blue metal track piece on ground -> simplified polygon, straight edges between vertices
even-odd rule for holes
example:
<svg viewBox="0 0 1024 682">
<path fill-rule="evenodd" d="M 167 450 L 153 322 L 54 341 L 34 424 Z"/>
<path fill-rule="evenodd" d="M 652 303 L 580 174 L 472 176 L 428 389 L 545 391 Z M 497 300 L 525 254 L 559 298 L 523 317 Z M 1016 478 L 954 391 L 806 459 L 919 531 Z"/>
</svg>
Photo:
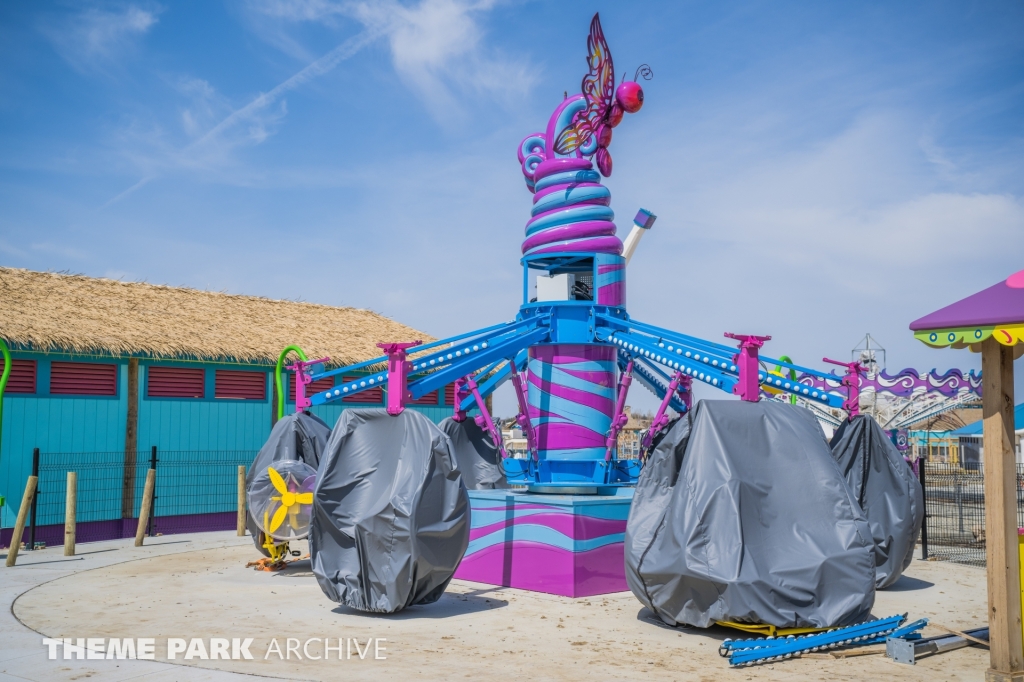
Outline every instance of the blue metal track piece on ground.
<svg viewBox="0 0 1024 682">
<path fill-rule="evenodd" d="M 742 666 L 770 662 L 791 658 L 795 654 L 811 652 L 837 648 L 841 646 L 860 645 L 886 638 L 895 633 L 906 620 L 907 613 L 869 622 L 808 635 L 770 638 L 760 638 L 734 641 L 726 640 L 719 649 L 719 653 L 729 657 L 730 666 Z"/>
<path fill-rule="evenodd" d="M 862 642 L 863 645 L 884 643 L 887 639 L 899 638 L 911 640 L 916 639 L 920 639 L 921 635 L 918 631 L 924 628 L 930 620 L 926 619 L 920 619 L 898 629 L 884 636 L 880 636 L 873 639 Z"/>
</svg>

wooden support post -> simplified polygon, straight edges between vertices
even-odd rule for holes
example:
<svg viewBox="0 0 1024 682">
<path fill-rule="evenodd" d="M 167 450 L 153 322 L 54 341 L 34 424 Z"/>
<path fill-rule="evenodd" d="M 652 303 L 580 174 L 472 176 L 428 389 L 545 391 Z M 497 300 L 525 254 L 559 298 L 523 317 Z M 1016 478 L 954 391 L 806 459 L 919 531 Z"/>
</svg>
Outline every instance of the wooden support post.
<svg viewBox="0 0 1024 682">
<path fill-rule="evenodd" d="M 21 541 L 24 531 L 28 515 L 34 499 L 38 480 L 38 476 L 29 476 L 27 482 L 13 532 L 11 542 L 6 560 L 6 567 L 12 567 L 15 565 L 20 548 Z"/>
<path fill-rule="evenodd" d="M 155 476 L 156 472 L 154 468 L 150 468 L 147 472 L 141 509 L 136 532 L 135 542 L 135 546 L 139 547 L 143 546 L 143 541 L 151 512 L 155 487 Z"/>
<path fill-rule="evenodd" d="M 128 362 L 127 371 L 128 386 L 127 395 L 127 413 L 125 437 L 123 480 L 122 484 L 121 507 L 121 519 L 131 519 L 134 514 L 134 506 L 137 464 L 138 409 L 139 403 L 138 391 L 139 379 L 139 360 L 131 357 Z"/>
<path fill-rule="evenodd" d="M 64 548 L 64 556 L 75 556 L 76 532 L 77 490 L 77 472 L 67 472 L 66 508 L 65 513 Z"/>
<path fill-rule="evenodd" d="M 990 647 L 990 669 L 986 671 L 986 682 L 1024 682 L 1024 643 L 1022 639 L 1020 570 L 1018 550 L 1016 507 L 1016 471 L 1014 445 L 1013 348 L 1004 346 L 993 337 L 982 342 L 984 483 L 985 492 L 986 538 Z"/>
<path fill-rule="evenodd" d="M 238 490 L 237 495 L 237 536 L 244 536 L 246 533 L 246 482 L 245 484 L 246 473 L 244 465 L 238 465 L 237 481 Z"/>
</svg>

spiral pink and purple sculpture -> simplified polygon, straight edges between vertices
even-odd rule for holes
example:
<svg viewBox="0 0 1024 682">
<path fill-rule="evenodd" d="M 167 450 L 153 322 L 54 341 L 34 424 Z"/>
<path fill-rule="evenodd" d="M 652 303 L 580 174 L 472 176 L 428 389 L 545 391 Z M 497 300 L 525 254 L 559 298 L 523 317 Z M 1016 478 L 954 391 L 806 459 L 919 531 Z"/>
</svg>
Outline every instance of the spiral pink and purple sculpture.
<svg viewBox="0 0 1024 682">
<path fill-rule="evenodd" d="M 622 120 L 623 110 L 634 114 L 643 104 L 643 89 L 635 82 L 624 82 L 616 90 L 613 62 L 597 14 L 591 24 L 588 46 L 590 70 L 583 80 L 581 94 L 568 97 L 554 110 L 545 132 L 528 135 L 520 144 L 518 154 L 528 188 L 535 194 L 531 217 L 526 226 L 526 239 L 522 246 L 523 255 L 582 251 L 617 254 L 622 253 L 622 243 L 616 234 L 610 191 L 600 183 L 601 175 L 611 176 L 612 160 L 609 151 L 613 128 Z M 645 64 L 636 74 L 649 79 L 653 73 Z"/>
</svg>

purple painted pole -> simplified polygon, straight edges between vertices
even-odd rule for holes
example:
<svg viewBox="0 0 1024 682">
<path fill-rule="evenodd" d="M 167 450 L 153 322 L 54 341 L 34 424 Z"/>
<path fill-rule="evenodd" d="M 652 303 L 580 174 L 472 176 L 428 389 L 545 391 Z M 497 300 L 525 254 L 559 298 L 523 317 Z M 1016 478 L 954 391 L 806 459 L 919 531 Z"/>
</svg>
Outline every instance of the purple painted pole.
<svg viewBox="0 0 1024 682">
<path fill-rule="evenodd" d="M 394 343 L 381 343 L 375 344 L 388 355 L 388 381 L 387 414 L 394 416 L 400 414 L 404 409 L 404 402 L 411 398 L 407 388 L 407 374 L 411 364 L 406 359 L 406 349 L 422 344 L 421 339 L 412 342 Z"/>
<path fill-rule="evenodd" d="M 529 418 L 529 414 L 526 388 L 518 372 L 514 361 L 511 361 L 511 376 L 515 391 L 519 408 L 516 420 L 526 436 L 528 447 L 535 462 L 539 460 L 537 446 L 536 435 L 534 431 L 532 423 Z"/>
<path fill-rule="evenodd" d="M 832 364 L 845 367 L 847 371 L 841 382 L 847 389 L 847 397 L 843 403 L 843 408 L 848 411 L 848 418 L 851 419 L 859 414 L 859 405 L 860 377 L 867 369 L 859 362 L 853 362 L 847 363 L 826 358 L 822 361 Z"/>
<path fill-rule="evenodd" d="M 314 360 L 304 361 L 300 360 L 285 368 L 295 373 L 295 396 L 296 412 L 301 412 L 312 405 L 311 401 L 306 397 L 305 387 L 313 381 L 307 368 L 313 365 L 330 362 L 330 357 L 325 357 Z"/>
<path fill-rule="evenodd" d="M 739 380 L 732 392 L 740 396 L 741 400 L 752 402 L 757 402 L 760 398 L 760 388 L 758 350 L 772 336 L 740 335 L 725 333 L 725 337 L 740 341 L 739 352 L 733 359 L 738 367 Z"/>
<path fill-rule="evenodd" d="M 669 421 L 666 412 L 670 402 L 680 385 L 681 379 L 685 376 L 681 371 L 677 371 L 671 380 L 654 419 L 645 436 L 641 444 L 642 449 L 645 450 L 649 448 L 655 436 Z"/>
<path fill-rule="evenodd" d="M 630 359 L 625 370 L 620 377 L 615 415 L 612 420 L 606 445 L 605 462 L 610 461 L 612 452 L 617 445 L 617 436 L 622 427 L 628 422 L 628 418 L 624 413 L 625 403 L 630 385 L 632 380 L 633 360 Z"/>
<path fill-rule="evenodd" d="M 496 447 L 499 451 L 502 460 L 508 457 L 504 447 L 503 440 L 490 415 L 484 399 L 479 392 L 477 382 L 471 377 L 467 377 L 466 383 L 480 410 L 481 414 L 475 417 L 474 421 L 480 426 L 489 432 Z"/>
</svg>

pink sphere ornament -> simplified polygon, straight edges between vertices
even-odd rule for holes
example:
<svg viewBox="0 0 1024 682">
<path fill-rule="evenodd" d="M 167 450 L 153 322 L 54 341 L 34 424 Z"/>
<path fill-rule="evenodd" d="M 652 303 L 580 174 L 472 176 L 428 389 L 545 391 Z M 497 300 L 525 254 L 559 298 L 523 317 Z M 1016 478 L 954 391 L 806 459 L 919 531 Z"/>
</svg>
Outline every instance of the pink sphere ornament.
<svg viewBox="0 0 1024 682">
<path fill-rule="evenodd" d="M 603 176 L 610 177 L 612 170 L 612 157 L 606 148 L 600 147 L 596 154 L 596 160 L 598 169 Z"/>
<path fill-rule="evenodd" d="M 608 121 L 609 125 L 613 128 L 618 125 L 622 121 L 624 114 L 622 107 L 616 102 L 612 106 L 609 113 Z"/>
<path fill-rule="evenodd" d="M 620 84 L 616 91 L 616 100 L 619 106 L 625 111 L 629 113 L 636 113 L 642 107 L 644 98 L 641 86 L 637 82 L 627 81 Z"/>
</svg>

